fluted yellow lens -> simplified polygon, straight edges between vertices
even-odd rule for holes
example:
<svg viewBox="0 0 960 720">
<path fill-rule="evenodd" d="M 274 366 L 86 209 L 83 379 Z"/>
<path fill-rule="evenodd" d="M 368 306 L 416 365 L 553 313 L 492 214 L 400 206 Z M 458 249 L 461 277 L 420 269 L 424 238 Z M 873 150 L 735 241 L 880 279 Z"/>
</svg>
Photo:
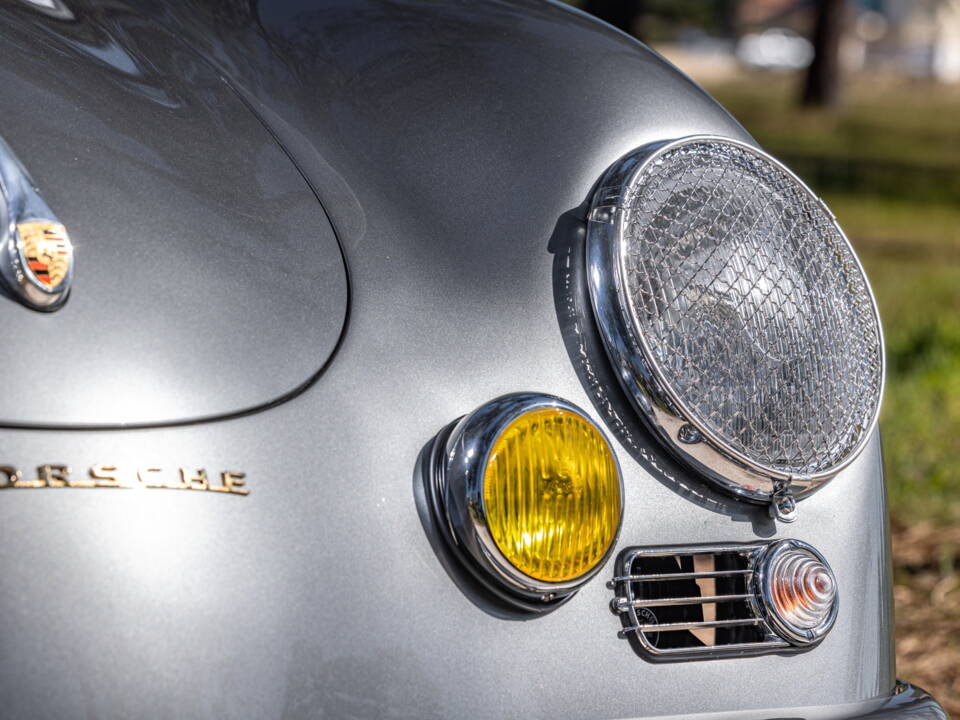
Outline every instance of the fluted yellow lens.
<svg viewBox="0 0 960 720">
<path fill-rule="evenodd" d="M 499 435 L 490 453 L 485 470 L 483 494 L 488 526 L 498 549 L 514 567 L 534 579 L 546 582 L 562 582 L 574 579 L 590 571 L 603 557 L 616 536 L 621 514 L 620 476 L 613 453 L 601 433 L 586 418 L 566 410 L 550 408 L 529 411 L 511 422 Z"/>
</svg>

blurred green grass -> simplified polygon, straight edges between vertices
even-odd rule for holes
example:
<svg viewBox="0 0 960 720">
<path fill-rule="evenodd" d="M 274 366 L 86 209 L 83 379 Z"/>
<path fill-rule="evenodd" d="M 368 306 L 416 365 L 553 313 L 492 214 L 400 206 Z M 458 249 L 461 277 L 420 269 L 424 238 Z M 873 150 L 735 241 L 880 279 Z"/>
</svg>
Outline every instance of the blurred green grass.
<svg viewBox="0 0 960 720">
<path fill-rule="evenodd" d="M 942 86 L 872 77 L 851 84 L 845 106 L 833 111 L 800 110 L 796 105 L 796 79 L 764 75 L 750 75 L 707 88 L 769 152 L 785 161 L 825 198 L 861 256 L 880 306 L 887 348 L 888 376 L 881 421 L 890 508 L 895 520 L 908 523 L 923 519 L 939 524 L 960 523 L 960 91 Z"/>
</svg>

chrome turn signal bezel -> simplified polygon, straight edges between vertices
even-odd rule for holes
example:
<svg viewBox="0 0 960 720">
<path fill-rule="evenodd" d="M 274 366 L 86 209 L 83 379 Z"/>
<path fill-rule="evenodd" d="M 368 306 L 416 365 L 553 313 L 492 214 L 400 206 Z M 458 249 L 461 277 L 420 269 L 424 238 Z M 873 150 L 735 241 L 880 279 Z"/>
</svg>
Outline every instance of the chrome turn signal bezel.
<svg viewBox="0 0 960 720">
<path fill-rule="evenodd" d="M 555 396 L 535 393 L 515 393 L 496 398 L 456 421 L 435 438 L 428 487 L 435 512 L 448 534 L 447 538 L 477 579 L 500 595 L 541 604 L 558 603 L 569 597 L 598 573 L 613 556 L 622 525 L 624 494 L 621 467 L 609 439 L 600 426 L 576 405 Z M 492 448 L 502 431 L 523 414 L 540 409 L 560 409 L 578 415 L 595 429 L 610 449 L 619 482 L 621 512 L 616 531 L 605 553 L 594 567 L 574 579 L 562 582 L 548 582 L 531 577 L 514 566 L 500 551 L 490 531 L 483 500 L 484 475 Z"/>
<path fill-rule="evenodd" d="M 758 560 L 754 579 L 756 596 L 764 618 L 776 633 L 795 646 L 808 646 L 818 643 L 827 635 L 835 623 L 839 609 L 839 596 L 834 596 L 829 614 L 819 624 L 812 628 L 803 628 L 791 623 L 776 610 L 771 584 L 771 571 L 779 557 L 792 550 L 799 550 L 807 552 L 822 564 L 835 579 L 835 574 L 824 556 L 812 546 L 802 541 L 793 539 L 785 539 L 769 545 Z"/>
</svg>

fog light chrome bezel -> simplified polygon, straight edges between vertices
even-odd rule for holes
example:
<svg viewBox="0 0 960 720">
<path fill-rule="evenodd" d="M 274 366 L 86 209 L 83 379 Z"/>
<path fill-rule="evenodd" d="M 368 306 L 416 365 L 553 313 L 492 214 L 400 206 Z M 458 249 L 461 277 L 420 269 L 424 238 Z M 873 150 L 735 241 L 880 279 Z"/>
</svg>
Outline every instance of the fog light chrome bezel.
<svg viewBox="0 0 960 720">
<path fill-rule="evenodd" d="M 613 446 L 601 427 L 576 405 L 555 396 L 535 393 L 514 393 L 497 398 L 456 421 L 437 436 L 429 486 L 435 512 L 442 520 L 450 542 L 476 577 L 503 597 L 504 590 L 512 598 L 539 604 L 560 602 L 570 596 L 600 572 L 613 555 L 622 526 L 624 497 L 622 472 Z M 514 566 L 504 555 L 496 544 L 487 521 L 483 498 L 484 476 L 490 453 L 501 432 L 522 415 L 539 409 L 559 409 L 577 415 L 593 427 L 609 448 L 616 469 L 619 486 L 620 514 L 616 530 L 603 556 L 591 569 L 573 579 L 561 582 L 550 582 L 531 577 Z"/>
</svg>

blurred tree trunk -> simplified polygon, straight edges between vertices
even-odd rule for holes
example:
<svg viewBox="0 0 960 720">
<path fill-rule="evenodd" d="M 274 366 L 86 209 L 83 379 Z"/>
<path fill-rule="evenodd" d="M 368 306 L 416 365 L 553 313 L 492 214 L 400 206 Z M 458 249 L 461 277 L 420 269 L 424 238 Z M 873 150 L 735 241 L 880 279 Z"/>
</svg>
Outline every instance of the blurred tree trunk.
<svg viewBox="0 0 960 720">
<path fill-rule="evenodd" d="M 587 0 L 583 8 L 587 12 L 599 18 L 625 32 L 641 39 L 642 41 L 642 30 L 640 26 L 640 18 L 643 12 L 645 4 L 644 0 Z"/>
<path fill-rule="evenodd" d="M 737 38 L 737 16 L 739 0 L 719 0 L 717 4 L 718 22 L 719 31 L 721 36 L 727 38 Z"/>
<path fill-rule="evenodd" d="M 826 107 L 835 106 L 840 102 L 842 89 L 842 74 L 840 50 L 846 17 L 845 0 L 816 0 L 816 15 L 813 36 L 814 56 L 807 72 L 801 100 L 804 106 Z"/>
</svg>

